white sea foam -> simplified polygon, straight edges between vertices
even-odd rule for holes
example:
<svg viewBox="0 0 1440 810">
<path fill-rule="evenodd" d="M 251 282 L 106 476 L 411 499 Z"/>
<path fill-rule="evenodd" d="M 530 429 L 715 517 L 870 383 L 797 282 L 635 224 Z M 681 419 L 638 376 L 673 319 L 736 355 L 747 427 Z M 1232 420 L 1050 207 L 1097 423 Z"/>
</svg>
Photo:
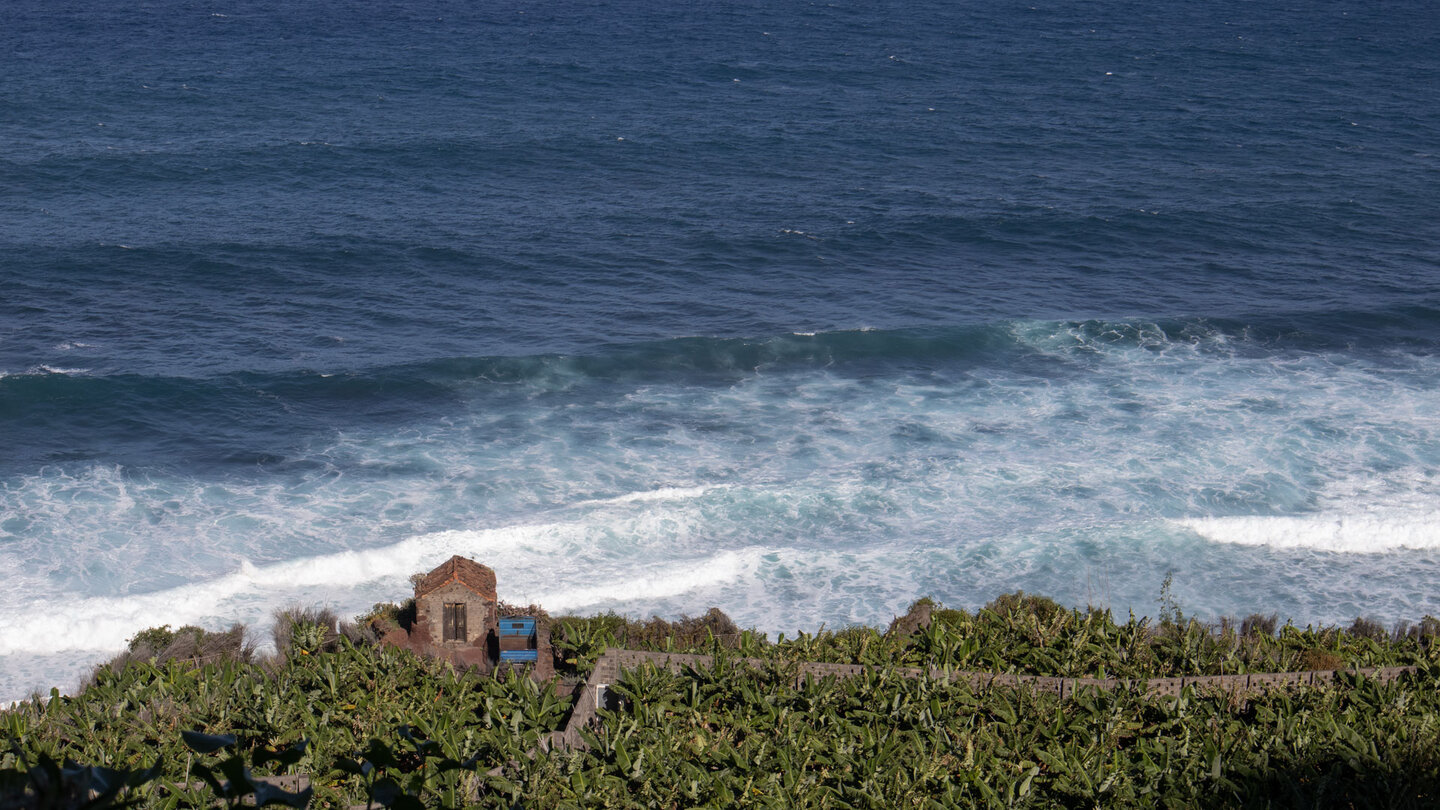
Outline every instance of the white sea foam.
<svg viewBox="0 0 1440 810">
<path fill-rule="evenodd" d="M 651 490 L 630 493 L 605 499 L 595 499 L 579 501 L 573 505 L 576 507 L 597 507 L 638 503 L 658 503 L 672 501 L 688 500 L 701 497 L 712 491 L 724 489 L 723 485 L 712 487 L 667 487 Z"/>
<path fill-rule="evenodd" d="M 1396 466 L 1380 475 L 1363 455 L 1359 462 L 1337 455 L 1330 463 L 1331 468 L 1344 473 L 1328 480 L 1314 493 L 1316 509 L 1291 515 L 1237 516 L 1195 516 L 1176 523 L 1212 542 L 1283 549 L 1304 549 L 1353 554 L 1381 554 L 1404 549 L 1423 550 L 1440 549 L 1440 489 L 1430 468 L 1416 464 Z M 1407 419 L 1413 431 L 1419 414 L 1411 414 Z M 1390 401 L 1393 408 L 1405 408 L 1403 400 Z M 1368 443 L 1380 446 L 1378 437 Z"/>
<path fill-rule="evenodd" d="M 110 598 L 34 599 L 26 603 L 23 620 L 0 624 L 0 700 L 17 700 L 35 689 L 68 685 L 73 675 L 122 650 L 126 640 L 145 627 L 192 624 L 219 630 L 236 621 L 249 625 L 254 640 L 265 642 L 274 609 L 290 604 L 316 604 L 331 607 L 342 615 L 361 611 L 372 602 L 399 599 L 409 592 L 408 575 L 428 570 L 454 553 L 479 559 L 497 570 L 502 598 L 520 603 L 539 602 L 551 610 L 644 605 L 733 582 L 754 568 L 757 553 L 722 552 L 694 559 L 648 564 L 627 560 L 567 560 L 556 549 L 594 530 L 577 523 L 472 531 L 448 531 L 414 537 L 384 548 L 318 556 L 262 567 L 244 563 L 234 572 L 214 579 L 152 593 Z"/>
<path fill-rule="evenodd" d="M 70 650 L 118 650 L 138 630 L 162 624 L 197 624 L 218 629 L 233 621 L 266 623 L 269 610 L 292 601 L 322 602 L 356 591 L 383 591 L 403 596 L 406 577 L 413 572 L 426 570 L 456 553 L 493 563 L 522 557 L 528 558 L 585 531 L 583 526 L 573 524 L 514 527 L 481 531 L 448 531 L 414 537 L 390 546 L 304 558 L 261 567 L 243 561 L 235 572 L 208 580 L 151 593 L 116 597 L 67 598 L 26 598 L 23 610 L 25 620 L 0 624 L 0 655 L 20 653 L 52 653 Z"/>
<path fill-rule="evenodd" d="M 1375 554 L 1404 549 L 1427 550 L 1440 548 L 1440 513 L 1425 515 L 1346 515 L 1342 514 L 1288 517 L 1219 517 L 1186 519 L 1178 522 L 1211 542 L 1290 549 L 1310 549 L 1329 552 Z"/>
<path fill-rule="evenodd" d="M 408 589 L 407 576 L 433 567 L 454 553 L 480 559 L 503 574 L 539 570 L 568 572 L 569 583 L 552 595 L 559 603 L 576 605 L 616 598 L 653 598 L 678 594 L 697 584 L 732 577 L 735 564 L 731 557 L 697 567 L 692 563 L 662 563 L 654 570 L 624 555 L 617 560 L 595 555 L 596 538 L 652 535 L 650 505 L 693 499 L 714 488 L 667 488 L 590 502 L 590 506 L 639 507 L 637 511 L 598 524 L 588 519 L 474 530 L 452 530 L 416 535 L 391 545 L 307 557 L 260 567 L 242 560 L 236 571 L 199 582 L 144 594 L 81 598 L 26 597 L 22 603 L 7 598 L 7 609 L 28 618 L 0 625 L 0 656 L 22 653 L 45 654 L 74 650 L 117 651 L 138 630 L 162 624 L 197 624 L 218 629 L 235 620 L 265 627 L 271 610 L 288 603 L 341 603 L 346 610 L 358 610 L 378 598 L 400 598 Z M 11 583 L 27 594 L 46 593 L 46 582 L 24 575 L 13 560 L 0 559 L 13 573 Z M 555 561 L 571 553 L 586 566 L 581 574 Z M 671 515 L 663 531 L 684 534 L 683 517 Z M 608 583 L 578 588 L 579 582 Z"/>
<path fill-rule="evenodd" d="M 709 557 L 655 566 L 627 566 L 605 572 L 587 570 L 583 572 L 585 578 L 598 580 L 600 584 L 586 585 L 577 583 L 541 590 L 534 594 L 533 600 L 551 610 L 570 611 L 596 607 L 641 603 L 676 596 L 735 581 L 754 569 L 755 552 L 746 553 L 727 551 Z"/>
<path fill-rule="evenodd" d="M 293 448 L 288 469 L 231 475 L 57 465 L 15 477 L 0 486 L 0 581 L 26 583 L 0 595 L 0 687 L 32 669 L 21 660 L 109 654 L 144 626 L 192 622 L 219 629 L 240 620 L 263 632 L 272 609 L 290 602 L 328 605 L 344 616 L 408 594 L 407 576 L 458 552 L 496 568 L 502 599 L 560 610 L 614 609 L 634 615 L 692 613 L 718 605 L 744 625 L 786 632 L 853 621 L 881 624 L 919 594 L 972 608 L 1017 587 L 1082 605 L 1089 571 L 1105 582 L 1105 604 L 1153 611 L 1156 588 L 1170 569 L 1187 609 L 1217 613 L 1275 612 L 1304 621 L 1340 621 L 1365 613 L 1393 620 L 1440 612 L 1432 593 L 1440 543 L 1428 527 L 1440 511 L 1440 406 L 1430 357 L 1337 358 L 1319 354 L 1247 354 L 1246 341 L 1169 336 L 1156 326 L 1016 324 L 1025 363 L 944 367 L 932 374 L 854 375 L 841 366 L 797 372 L 765 371 L 723 385 L 573 381 L 537 388 L 484 386 L 483 397 L 442 419 L 320 438 Z M 1341 550 L 1320 571 L 1308 563 L 1317 549 Z M 27 617 L 42 614 L 47 622 L 20 630 Z"/>
</svg>

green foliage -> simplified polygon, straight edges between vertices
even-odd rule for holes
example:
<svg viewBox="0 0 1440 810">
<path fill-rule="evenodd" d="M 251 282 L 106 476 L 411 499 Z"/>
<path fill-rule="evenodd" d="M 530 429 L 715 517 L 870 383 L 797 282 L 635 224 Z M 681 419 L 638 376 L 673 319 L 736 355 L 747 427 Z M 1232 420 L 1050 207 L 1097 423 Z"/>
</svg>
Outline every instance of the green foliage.
<svg viewBox="0 0 1440 810">
<path fill-rule="evenodd" d="M 1278 623 L 1278 614 L 1265 615 L 1259 614 L 1252 614 L 1242 622 L 1240 632 L 1242 636 L 1249 637 L 1260 635 L 1270 636 L 1274 634 Z"/>
<path fill-rule="evenodd" d="M 1393 634 L 1377 633 L 1360 622 L 1362 630 L 1277 628 L 1275 616 L 1254 615 L 1237 624 L 1228 620 L 1212 626 L 1185 617 L 1166 590 L 1167 620 L 1156 624 L 1133 615 L 1118 623 L 1108 610 L 1070 610 L 1045 597 L 1018 592 L 1000 596 L 976 613 L 950 609 L 929 598 L 917 601 L 884 632 L 861 626 L 784 636 L 773 642 L 758 633 L 723 634 L 701 619 L 633 621 L 612 613 L 589 617 L 564 616 L 553 621 L 552 642 L 569 668 L 584 676 L 607 647 L 710 654 L 718 644 L 747 656 L 793 662 L 806 661 L 869 665 L 936 666 L 957 670 L 1077 677 L 1141 678 L 1409 665 L 1432 659 L 1440 652 L 1440 622 L 1428 617 L 1416 626 L 1402 625 Z"/>
<path fill-rule="evenodd" d="M 1376 640 L 1385 640 L 1389 635 L 1385 628 L 1376 620 L 1363 617 L 1357 617 L 1352 624 L 1348 631 L 1351 636 Z"/>
<path fill-rule="evenodd" d="M 28 770 L 41 754 L 58 761 L 73 760 L 119 771 L 143 769 L 158 759 L 160 771 L 145 795 L 145 804 L 169 807 L 210 806 L 215 796 L 238 797 L 199 787 L 207 767 L 221 785 L 242 777 L 278 775 L 288 770 L 312 775 L 316 802 L 340 807 L 366 803 L 367 780 L 344 770 L 344 762 L 362 760 L 377 740 L 397 751 L 398 761 L 408 768 L 416 756 L 471 763 L 470 769 L 427 780 L 439 767 L 426 771 L 418 784 L 410 770 L 383 767 L 380 773 L 406 790 L 419 790 L 433 803 L 435 792 L 474 790 L 484 780 L 476 774 L 523 756 L 563 722 L 570 706 L 550 685 L 512 676 L 503 680 L 458 672 L 448 665 L 390 648 L 357 645 L 340 636 L 329 653 L 323 650 L 264 665 L 225 660 L 196 667 L 180 661 L 132 661 L 121 670 L 102 669 L 88 688 L 72 698 L 55 693 L 48 701 L 32 700 L 0 714 L 0 732 L 11 752 L 0 756 L 0 772 Z M 206 760 L 181 734 L 186 731 L 217 737 L 233 735 L 232 763 Z M 281 756 L 305 741 L 298 757 Z"/>
<path fill-rule="evenodd" d="M 104 800 L 94 806 L 212 807 L 252 798 L 259 805 L 396 807 L 938 807 L 1425 807 L 1440 788 L 1440 669 L 1430 665 L 1413 677 L 1385 684 L 1354 675 L 1335 687 L 1270 692 L 1242 702 L 1188 690 L 1178 698 L 1150 697 L 1137 690 L 1084 691 L 1070 698 L 1003 687 L 973 688 L 959 680 L 905 677 L 883 668 L 847 680 L 802 678 L 781 662 L 752 669 L 721 653 L 712 667 L 673 672 L 646 665 L 627 671 L 614 688 L 623 699 L 618 710 L 600 712 L 598 726 L 584 733 L 589 751 L 546 751 L 536 746 L 536 726 L 552 725 L 563 712 L 551 690 L 518 678 L 461 683 L 439 669 L 425 677 L 473 692 L 464 712 L 430 712 L 412 705 L 417 722 L 324 744 L 303 739 L 272 747 L 245 733 L 169 732 L 156 740 L 164 750 L 156 767 L 62 766 L 53 751 L 38 751 L 34 734 L 12 738 L 12 755 L 0 764 L 0 787 L 28 782 L 31 797 L 58 797 L 35 789 L 81 781 Z M 290 768 L 311 773 L 313 793 L 288 793 L 261 782 L 254 774 Z M 90 697 L 28 706 L 62 727 Z M 319 670 L 340 652 L 302 661 Z M 322 689 L 311 709 L 329 711 Z"/>
<path fill-rule="evenodd" d="M 1435 659 L 1440 650 L 1436 637 L 1409 629 L 1389 635 L 1370 632 L 1360 635 L 1336 628 L 1300 629 L 1287 625 L 1273 632 L 1273 618 L 1250 617 L 1238 633 L 1232 621 L 1209 626 L 1183 616 L 1176 607 L 1169 621 L 1155 625 L 1131 615 L 1122 624 L 1109 611 L 1067 609 L 1046 598 L 1018 593 L 999 597 L 974 615 L 930 604 L 929 624 L 919 626 L 907 636 L 896 637 L 904 616 L 884 635 L 872 628 L 855 627 L 784 638 L 754 654 L 783 659 L 872 665 L 937 666 L 954 670 L 1078 677 L 1154 678 L 1173 676 L 1409 665 Z"/>
<path fill-rule="evenodd" d="M 293 620 L 286 657 L 262 665 L 239 659 L 137 658 L 101 670 L 81 694 L 30 701 L 0 715 L 0 792 L 58 806 L 63 785 L 79 785 L 112 803 L 165 808 L 305 801 L 265 784 L 260 777 L 302 772 L 311 776 L 310 806 L 458 807 L 753 806 L 782 807 L 1068 807 L 1425 806 L 1440 790 L 1440 649 L 1433 619 L 1378 635 L 1334 628 L 1266 627 L 1264 619 L 1210 627 L 1178 615 L 1156 626 L 1132 615 L 1118 623 L 1108 611 L 1070 611 L 1043 597 L 1005 594 L 975 614 L 925 603 L 926 621 L 891 628 L 848 627 L 770 641 L 758 633 L 736 633 L 720 611 L 676 622 L 635 622 L 613 614 L 554 619 L 552 643 L 582 672 L 610 645 L 714 654 L 714 666 L 677 673 L 646 666 L 627 671 L 612 687 L 620 705 L 584 732 L 590 751 L 548 751 L 545 743 L 570 713 L 571 698 L 511 672 L 504 678 L 480 677 L 400 650 L 359 644 L 315 621 Z M 1242 699 L 1187 690 L 1180 698 L 1151 697 L 1138 690 L 1088 691 L 1068 697 L 1002 687 L 976 689 L 957 679 L 903 677 L 897 667 L 1129 678 L 1415 664 L 1418 675 L 1386 684 L 1348 675 L 1337 688 L 1278 691 Z M 845 680 L 796 677 L 805 661 L 867 664 L 868 674 Z M 189 628 L 138 633 L 135 648 L 196 637 Z"/>
<path fill-rule="evenodd" d="M 754 671 L 720 658 L 713 668 L 674 673 L 646 665 L 629 671 L 613 688 L 624 698 L 617 711 L 603 711 L 585 754 L 552 755 L 516 763 L 516 798 L 526 807 L 1105 807 L 1426 806 L 1440 786 L 1440 697 L 1435 666 L 1409 682 L 1384 684 L 1357 677 L 1336 688 L 1273 692 L 1244 703 L 1187 690 L 1180 698 L 1150 697 L 1139 691 L 1088 691 L 1064 700 L 1053 694 L 997 687 L 976 690 L 959 681 L 905 678 L 884 669 L 846 680 L 804 678 L 779 664 Z"/>
<path fill-rule="evenodd" d="M 121 808 L 137 806 L 142 802 L 131 790 L 150 782 L 158 774 L 158 766 L 142 770 L 118 770 L 92 765 L 80 765 L 67 760 L 62 764 L 47 754 L 40 753 L 31 758 L 20 748 L 12 746 L 12 754 L 19 768 L 0 772 L 0 807 L 67 808 L 75 807 L 94 808 Z"/>
<path fill-rule="evenodd" d="M 254 652 L 246 640 L 244 627 L 238 624 L 223 632 L 208 631 L 193 625 L 185 625 L 174 631 L 170 630 L 169 625 L 142 630 L 127 642 L 127 652 L 131 657 L 168 659 L 201 660 L 228 657 L 237 660 L 248 660 Z"/>
<path fill-rule="evenodd" d="M 153 627 L 140 631 L 127 642 L 127 648 L 129 652 L 153 655 L 153 651 L 163 650 L 173 641 L 177 633 L 184 633 L 191 630 L 204 632 L 200 628 L 187 625 L 183 627 L 178 631 L 171 631 L 169 624 L 159 627 Z"/>
<path fill-rule="evenodd" d="M 291 793 L 255 778 L 250 768 L 275 763 L 283 766 L 293 766 L 304 758 L 307 745 L 303 740 L 280 752 L 252 751 L 251 764 L 247 766 L 244 755 L 237 753 L 213 761 L 205 761 L 204 756 L 215 754 L 236 744 L 235 735 L 212 735 L 183 730 L 180 737 L 191 753 L 203 755 L 199 762 L 187 755 L 185 781 L 178 783 L 166 782 L 159 798 L 161 803 L 174 798 L 174 804 L 213 805 L 212 796 L 221 800 L 230 808 L 245 803 L 261 806 L 280 804 L 300 808 L 308 806 L 314 794 L 313 787 Z M 195 777 L 208 788 L 208 794 L 196 786 Z"/>
<path fill-rule="evenodd" d="M 281 656 L 302 655 L 311 655 L 322 650 L 330 653 L 336 649 L 340 626 L 339 618 L 329 608 L 290 606 L 275 612 L 272 635 L 276 650 Z"/>
<path fill-rule="evenodd" d="M 168 625 L 141 631 L 129 640 L 126 651 L 98 667 L 91 676 L 92 682 L 103 669 L 118 673 L 134 661 L 148 661 L 152 663 L 181 662 L 194 666 L 225 660 L 239 662 L 250 662 L 254 656 L 254 648 L 247 636 L 246 627 L 236 624 L 224 632 L 208 631 L 190 624 L 171 632 Z"/>
<path fill-rule="evenodd" d="M 713 607 L 700 617 L 683 616 L 674 622 L 657 617 L 644 621 L 634 621 L 613 612 L 588 617 L 562 616 L 551 620 L 551 642 L 564 661 L 578 673 L 588 673 L 593 667 L 594 661 L 609 647 L 657 651 L 709 653 L 716 644 L 733 649 L 746 645 L 753 651 L 761 638 L 752 632 L 744 632 L 721 610 Z"/>
<path fill-rule="evenodd" d="M 1009 619 L 1017 615 L 1034 617 L 1039 623 L 1047 624 L 1070 611 L 1049 597 L 1025 594 L 1022 590 L 1011 594 L 1002 595 L 993 600 L 983 608 L 1002 618 Z"/>
<path fill-rule="evenodd" d="M 371 628 L 379 637 L 394 629 L 408 629 L 415 619 L 415 600 L 410 598 L 399 604 L 388 602 L 375 603 L 370 610 L 354 617 L 353 624 L 361 628 Z"/>
<path fill-rule="evenodd" d="M 1183 624 L 1184 618 L 1179 605 L 1172 592 L 1173 572 L 1167 572 L 1161 584 L 1159 601 L 1160 609 L 1160 621 L 1162 625 L 1169 625 L 1175 626 Z"/>
</svg>

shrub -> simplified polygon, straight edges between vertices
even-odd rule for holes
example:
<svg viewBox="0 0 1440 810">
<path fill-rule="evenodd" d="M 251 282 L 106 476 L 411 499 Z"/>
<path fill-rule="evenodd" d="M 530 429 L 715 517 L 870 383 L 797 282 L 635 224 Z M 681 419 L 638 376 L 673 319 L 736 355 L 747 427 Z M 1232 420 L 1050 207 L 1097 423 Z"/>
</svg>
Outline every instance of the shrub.
<svg viewBox="0 0 1440 810">
<path fill-rule="evenodd" d="M 229 630 L 222 632 L 210 632 L 194 626 L 186 626 L 177 631 L 171 641 L 156 657 L 162 661 L 175 660 L 189 660 L 197 663 L 218 660 L 249 661 L 253 654 L 253 646 L 247 641 L 244 625 L 234 624 Z"/>
<path fill-rule="evenodd" d="M 1415 635 L 1422 639 L 1432 639 L 1440 637 L 1440 619 L 1428 615 L 1423 617 L 1416 629 Z"/>
<path fill-rule="evenodd" d="M 368 630 L 377 639 L 396 629 L 409 630 L 414 623 L 416 607 L 414 598 L 409 598 L 398 604 L 391 602 L 376 602 L 368 612 L 356 615 L 352 623 L 362 630 Z"/>
<path fill-rule="evenodd" d="M 167 625 L 141 630 L 128 641 L 126 651 L 95 668 L 83 685 L 92 684 L 100 671 L 107 670 L 117 673 L 122 671 L 132 662 L 150 662 L 161 664 L 171 661 L 182 661 L 196 666 L 224 661 L 248 663 L 254 659 L 255 645 L 249 638 L 245 626 L 237 623 L 225 631 L 208 631 L 193 625 L 185 625 L 174 631 Z"/>
<path fill-rule="evenodd" d="M 1379 641 L 1387 640 L 1389 634 L 1381 623 L 1373 619 L 1361 617 L 1357 617 L 1347 632 L 1352 636 Z"/>
<path fill-rule="evenodd" d="M 1273 636 L 1278 622 L 1278 615 L 1273 613 L 1268 616 L 1256 613 L 1249 616 L 1242 621 L 1240 631 L 1242 636 L 1249 637 L 1260 635 Z"/>
<path fill-rule="evenodd" d="M 993 600 L 983 608 L 1003 618 L 1008 618 L 1016 614 L 1033 615 L 1039 619 L 1042 624 L 1048 624 L 1057 617 L 1070 613 L 1068 609 L 1048 597 L 1025 594 L 1022 590 L 1014 593 L 1002 595 Z"/>
<path fill-rule="evenodd" d="M 1317 649 L 1308 649 L 1301 653 L 1299 664 L 1301 671 L 1314 670 L 1332 670 L 1344 668 L 1344 661 L 1336 654 L 1327 650 Z"/>
<path fill-rule="evenodd" d="M 525 616 L 547 620 L 551 617 L 540 605 L 532 604 L 525 606 L 514 605 L 503 601 L 498 601 L 497 608 L 498 615 L 502 617 Z"/>
<path fill-rule="evenodd" d="M 677 621 L 669 621 L 656 616 L 644 621 L 633 621 L 613 612 L 586 617 L 569 615 L 548 619 L 541 610 L 540 615 L 553 629 L 551 640 L 564 659 L 582 671 L 609 646 L 668 651 L 709 652 L 713 640 L 731 649 L 740 647 L 746 636 L 728 615 L 713 606 L 699 617 L 682 616 Z M 753 644 L 757 634 L 749 634 L 748 638 Z"/>
<path fill-rule="evenodd" d="M 152 657 L 169 645 L 174 639 L 176 632 L 170 630 L 170 624 L 148 628 L 139 632 L 127 641 L 128 652 L 135 653 L 138 657 Z M 190 629 L 191 626 L 185 626 L 182 630 Z"/>
<path fill-rule="evenodd" d="M 353 643 L 372 642 L 375 634 L 353 624 L 342 622 L 329 608 L 292 606 L 276 611 L 272 634 L 277 653 L 287 658 L 296 653 L 311 654 L 323 651 L 332 652 L 338 648 L 338 638 L 343 636 Z"/>
<path fill-rule="evenodd" d="M 929 597 L 924 597 L 912 603 L 904 614 L 893 619 L 886 632 L 886 636 L 909 636 L 931 624 L 934 611 L 941 607 L 936 601 Z"/>
<path fill-rule="evenodd" d="M 626 621 L 622 630 L 618 634 L 618 640 L 622 645 L 645 649 L 702 650 L 708 646 L 713 637 L 730 647 L 737 643 L 740 633 L 738 626 L 720 609 L 713 607 L 700 617 L 682 616 L 674 622 L 654 616 L 645 621 Z"/>
<path fill-rule="evenodd" d="M 1394 641 L 1399 642 L 1407 639 L 1419 642 L 1422 646 L 1429 647 L 1440 634 L 1440 619 L 1427 615 L 1421 619 L 1417 625 L 1412 625 L 1408 622 L 1401 622 L 1397 625 L 1393 634 Z"/>
<path fill-rule="evenodd" d="M 931 617 L 932 623 L 937 623 L 950 628 L 957 628 L 971 623 L 972 617 L 967 611 L 947 608 L 932 610 Z"/>
<path fill-rule="evenodd" d="M 235 623 L 228 631 L 208 631 L 193 625 L 186 625 L 172 632 L 168 625 L 142 630 L 129 640 L 125 656 L 135 659 L 154 659 L 159 663 L 171 660 L 184 660 L 197 662 L 226 659 L 237 661 L 250 661 L 255 647 L 246 639 L 246 627 Z"/>
</svg>

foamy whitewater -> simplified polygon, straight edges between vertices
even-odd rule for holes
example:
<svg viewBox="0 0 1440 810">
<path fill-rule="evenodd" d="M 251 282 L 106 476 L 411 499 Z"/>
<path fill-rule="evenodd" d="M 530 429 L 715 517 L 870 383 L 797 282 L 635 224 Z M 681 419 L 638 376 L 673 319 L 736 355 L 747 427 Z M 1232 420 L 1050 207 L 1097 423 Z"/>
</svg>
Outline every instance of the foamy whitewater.
<svg viewBox="0 0 1440 810">
<path fill-rule="evenodd" d="M 245 623 L 263 641 L 276 608 L 299 603 L 353 615 L 409 594 L 408 576 L 462 553 L 496 569 L 501 599 L 560 611 L 698 615 L 712 605 L 770 634 L 887 621 L 920 595 L 972 609 L 1017 588 L 1073 604 L 1155 615 L 1163 581 L 1186 613 L 1206 618 L 1274 612 L 1299 624 L 1416 620 L 1440 607 L 1440 219 L 1435 212 L 1440 113 L 1440 19 L 1423 9 L 1166 7 L 1110 0 L 1080 8 L 915 4 L 903 18 L 879 9 L 735 2 L 707 8 L 343 3 L 320 9 L 270 2 L 146 6 L 18 0 L 0 36 L 8 105 L 0 123 L 0 539 L 0 701 L 76 683 L 144 627 Z"/>
</svg>

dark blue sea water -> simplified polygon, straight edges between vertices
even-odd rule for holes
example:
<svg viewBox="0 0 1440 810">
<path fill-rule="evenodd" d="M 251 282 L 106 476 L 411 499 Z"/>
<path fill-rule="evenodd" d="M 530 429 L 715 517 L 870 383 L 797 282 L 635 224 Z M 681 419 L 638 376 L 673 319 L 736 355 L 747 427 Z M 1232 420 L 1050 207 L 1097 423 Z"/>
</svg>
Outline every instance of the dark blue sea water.
<svg viewBox="0 0 1440 810">
<path fill-rule="evenodd" d="M 0 698 L 73 680 L 147 625 L 264 623 L 279 604 L 322 603 L 345 615 L 408 593 L 407 576 L 461 552 L 497 569 L 502 599 L 566 610 L 680 614 L 720 605 L 741 623 L 772 631 L 884 622 L 921 594 L 970 609 L 1014 589 L 1152 615 L 1165 577 L 1182 608 L 1203 618 L 1274 611 L 1300 624 L 1440 614 L 1440 17 L 1426 3 L 965 3 L 347 2 L 11 0 L 0 11 L 0 648 Z"/>
</svg>

